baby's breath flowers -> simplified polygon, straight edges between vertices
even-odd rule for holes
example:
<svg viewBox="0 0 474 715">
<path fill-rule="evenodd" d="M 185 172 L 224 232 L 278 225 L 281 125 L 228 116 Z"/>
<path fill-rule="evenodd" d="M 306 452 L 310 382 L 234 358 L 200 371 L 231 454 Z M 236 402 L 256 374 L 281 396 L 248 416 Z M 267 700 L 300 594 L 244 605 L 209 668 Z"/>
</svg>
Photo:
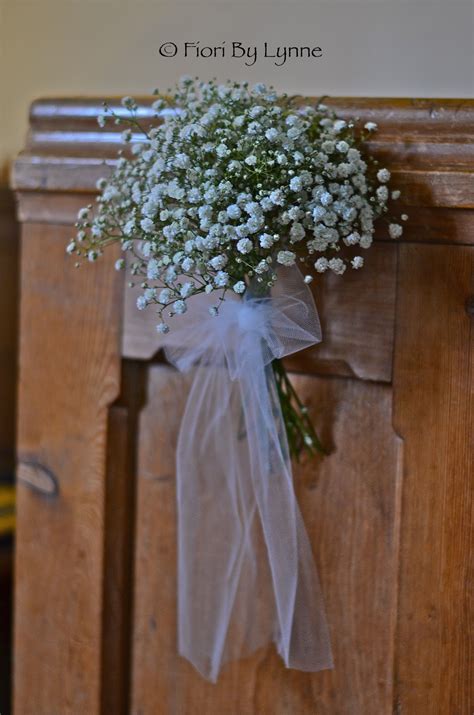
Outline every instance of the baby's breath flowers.
<svg viewBox="0 0 474 715">
<path fill-rule="evenodd" d="M 300 263 L 310 282 L 311 274 L 329 271 L 341 276 L 347 269 L 361 269 L 364 260 L 360 253 L 372 246 L 375 221 L 387 213 L 390 173 L 364 151 L 364 139 L 376 131 L 376 124 L 368 121 L 360 131 L 354 122 L 340 119 L 322 103 L 300 107 L 292 98 L 260 84 L 203 82 L 184 77 L 170 96 L 157 98 L 152 105 L 156 121 L 140 123 L 137 103 L 129 96 L 121 101 L 129 116 L 119 116 L 106 105 L 98 120 L 101 127 L 110 121 L 126 125 L 121 138 L 130 148 L 130 157 L 120 156 L 112 173 L 97 183 L 99 194 L 95 211 L 91 205 L 79 211 L 76 236 L 67 246 L 68 253 L 90 261 L 98 260 L 107 245 L 115 241 L 132 256 L 130 271 L 143 290 L 136 302 L 140 310 L 153 304 L 158 316 L 157 332 L 168 332 L 167 316 L 186 313 L 188 299 L 199 293 L 217 294 L 211 312 L 217 315 L 228 290 L 240 296 L 256 281 L 264 295 L 278 279 L 278 267 Z M 390 237 L 398 238 L 403 230 L 400 224 L 388 221 Z M 124 269 L 125 261 L 121 259 L 115 263 L 116 270 Z"/>
</svg>

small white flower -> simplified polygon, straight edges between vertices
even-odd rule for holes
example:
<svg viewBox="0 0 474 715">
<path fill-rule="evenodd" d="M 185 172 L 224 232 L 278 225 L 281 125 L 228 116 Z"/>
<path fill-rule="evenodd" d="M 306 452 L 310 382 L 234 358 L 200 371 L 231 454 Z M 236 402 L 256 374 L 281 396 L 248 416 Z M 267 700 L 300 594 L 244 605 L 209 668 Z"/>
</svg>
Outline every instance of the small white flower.
<svg viewBox="0 0 474 715">
<path fill-rule="evenodd" d="M 67 246 L 66 251 L 70 256 L 76 249 L 76 244 L 74 240 L 71 240 Z"/>
<path fill-rule="evenodd" d="M 310 284 L 314 280 L 313 276 L 309 275 L 305 275 L 304 280 L 304 281 L 306 284 Z"/>
<path fill-rule="evenodd" d="M 222 143 L 217 146 L 216 151 L 217 156 L 222 157 L 220 158 L 227 156 L 230 152 L 230 151 L 226 145 Z"/>
<path fill-rule="evenodd" d="M 186 298 L 190 296 L 193 291 L 195 285 L 191 282 L 186 282 L 181 286 L 180 290 L 180 294 L 182 298 Z"/>
<path fill-rule="evenodd" d="M 294 222 L 290 230 L 290 242 L 295 243 L 301 240 L 305 237 L 305 230 L 303 225 L 298 222 Z"/>
<path fill-rule="evenodd" d="M 333 129 L 335 133 L 338 133 L 344 129 L 347 125 L 346 121 L 344 120 L 336 120 L 333 125 Z"/>
<path fill-rule="evenodd" d="M 271 248 L 274 243 L 274 239 L 270 234 L 266 233 L 265 233 L 260 236 L 259 241 L 261 247 L 266 249 Z"/>
<path fill-rule="evenodd" d="M 103 128 L 104 128 L 106 124 L 107 117 L 105 114 L 101 114 L 97 117 L 97 121 L 100 127 Z"/>
<path fill-rule="evenodd" d="M 214 282 L 217 287 L 224 287 L 228 285 L 229 277 L 228 273 L 227 273 L 223 271 L 218 271 L 218 272 L 214 278 Z"/>
<path fill-rule="evenodd" d="M 347 153 L 349 149 L 349 145 L 346 141 L 342 140 L 338 142 L 337 142 L 336 146 L 337 150 L 341 153 Z"/>
<path fill-rule="evenodd" d="M 161 323 L 159 323 L 156 327 L 157 332 L 161 334 L 165 334 L 169 332 L 169 326 L 163 322 Z"/>
<path fill-rule="evenodd" d="M 241 214 L 241 210 L 239 206 L 236 204 L 232 204 L 227 207 L 226 211 L 228 216 L 232 219 L 236 219 L 240 218 Z"/>
<path fill-rule="evenodd" d="M 147 305 L 147 301 L 144 295 L 139 295 L 136 301 L 136 305 L 138 309 L 139 310 L 143 310 Z"/>
<path fill-rule="evenodd" d="M 261 274 L 266 272 L 271 268 L 265 259 L 262 259 L 257 265 L 255 268 L 255 272 L 258 274 Z"/>
<path fill-rule="evenodd" d="M 193 268 L 195 264 L 195 262 L 192 258 L 188 257 L 185 257 L 181 263 L 182 270 L 187 273 L 189 273 Z"/>
<path fill-rule="evenodd" d="M 388 190 L 387 186 L 384 185 L 377 187 L 376 194 L 378 198 L 381 202 L 386 202 L 388 199 Z"/>
<path fill-rule="evenodd" d="M 356 230 L 348 235 L 343 239 L 345 244 L 348 245 L 354 245 L 360 242 L 360 235 Z"/>
<path fill-rule="evenodd" d="M 329 262 L 329 267 L 334 273 L 338 275 L 342 275 L 345 271 L 346 269 L 346 265 L 342 259 L 336 258 L 332 258 Z"/>
<path fill-rule="evenodd" d="M 368 121 L 370 122 L 365 123 L 364 127 L 368 132 L 374 131 L 377 129 L 378 125 L 374 122 Z"/>
<path fill-rule="evenodd" d="M 134 99 L 129 96 L 125 96 L 121 99 L 121 103 L 125 108 L 130 109 L 136 107 L 136 103 Z"/>
<path fill-rule="evenodd" d="M 223 268 L 224 268 L 228 261 L 228 257 L 222 254 L 215 257 L 210 260 L 210 264 L 214 270 L 219 270 Z"/>
<path fill-rule="evenodd" d="M 325 272 L 328 268 L 328 261 L 325 257 L 321 257 L 314 263 L 314 267 L 317 272 L 321 273 Z"/>
<path fill-rule="evenodd" d="M 352 259 L 351 264 L 354 269 L 359 269 L 364 265 L 364 261 L 363 257 L 359 256 L 356 256 Z"/>
<path fill-rule="evenodd" d="M 291 140 L 297 139 L 300 135 L 302 133 L 302 129 L 300 127 L 294 126 L 287 131 L 287 137 Z"/>
<path fill-rule="evenodd" d="M 389 226 L 389 234 L 391 238 L 396 239 L 400 237 L 403 233 L 403 228 L 400 224 L 391 223 Z"/>
<path fill-rule="evenodd" d="M 401 217 L 400 217 L 402 221 L 407 221 L 409 217 L 406 213 L 401 214 Z"/>
<path fill-rule="evenodd" d="M 396 200 L 399 199 L 401 194 L 400 190 L 395 190 L 391 192 L 391 196 L 392 200 Z"/>
<path fill-rule="evenodd" d="M 257 162 L 257 157 L 254 155 L 249 155 L 244 160 L 246 164 L 250 166 L 254 166 Z"/>
<path fill-rule="evenodd" d="M 326 209 L 322 206 L 317 206 L 313 209 L 312 213 L 313 219 L 315 222 L 319 221 L 324 217 L 326 213 Z"/>
<path fill-rule="evenodd" d="M 94 250 L 90 250 L 88 253 L 88 258 L 89 262 L 94 262 L 97 260 L 98 256 L 98 252 Z"/>
<path fill-rule="evenodd" d="M 144 232 L 149 232 L 153 231 L 154 227 L 154 223 L 150 218 L 146 217 L 140 221 L 140 226 Z"/>
<path fill-rule="evenodd" d="M 133 219 L 128 220 L 125 225 L 123 230 L 125 235 L 127 236 L 131 236 L 135 230 L 135 220 Z"/>
<path fill-rule="evenodd" d="M 278 130 L 276 128 L 272 127 L 272 128 L 266 130 L 265 135 L 268 140 L 273 142 L 274 141 L 278 138 L 279 134 Z"/>
<path fill-rule="evenodd" d="M 322 151 L 328 153 L 326 154 L 331 154 L 335 149 L 335 142 L 331 140 L 326 140 L 322 143 L 321 147 Z"/>
<path fill-rule="evenodd" d="M 214 306 L 213 306 L 209 308 L 208 311 L 211 316 L 217 316 L 218 312 L 218 309 Z"/>
<path fill-rule="evenodd" d="M 151 107 L 154 112 L 158 112 L 162 110 L 164 107 L 164 101 L 161 99 L 157 99 L 152 103 Z"/>
<path fill-rule="evenodd" d="M 124 269 L 125 265 L 125 260 L 122 258 L 116 261 L 114 266 L 116 271 L 120 271 Z"/>
<path fill-rule="evenodd" d="M 251 216 L 246 223 L 246 226 L 250 234 L 251 233 L 255 233 L 261 229 L 264 223 L 264 220 L 262 216 Z"/>
<path fill-rule="evenodd" d="M 233 289 L 234 292 L 238 294 L 242 294 L 245 292 L 246 288 L 245 283 L 242 281 L 238 281 L 238 282 L 234 284 Z"/>
<path fill-rule="evenodd" d="M 171 299 L 172 295 L 172 293 L 170 289 L 166 288 L 161 290 L 159 295 L 158 298 L 158 302 L 161 304 L 165 305 L 169 303 Z"/>
<path fill-rule="evenodd" d="M 82 221 L 87 220 L 87 219 L 89 215 L 89 209 L 87 208 L 81 208 L 78 213 L 77 218 L 78 216 L 79 221 Z"/>
<path fill-rule="evenodd" d="M 156 259 L 152 259 L 148 262 L 147 269 L 147 278 L 150 280 L 156 280 L 159 276 L 159 267 L 158 262 Z"/>
<path fill-rule="evenodd" d="M 303 188 L 303 184 L 301 178 L 298 176 L 294 176 L 290 181 L 290 189 L 295 192 L 299 191 Z"/>
<path fill-rule="evenodd" d="M 173 307 L 173 311 L 177 314 L 184 314 L 187 310 L 187 306 L 184 300 L 178 300 L 174 303 Z"/>
<path fill-rule="evenodd" d="M 122 142 L 127 143 L 128 143 L 131 141 L 132 137 L 132 133 L 130 129 L 126 129 L 126 130 L 122 132 L 121 137 Z"/>
<path fill-rule="evenodd" d="M 207 284 L 204 289 L 206 294 L 210 294 L 214 289 L 214 288 L 211 284 Z"/>
<path fill-rule="evenodd" d="M 269 198 L 272 203 L 276 205 L 284 205 L 284 201 L 285 201 L 283 192 L 279 189 L 271 192 Z"/>
<path fill-rule="evenodd" d="M 391 175 L 390 171 L 385 168 L 381 168 L 377 173 L 377 178 L 379 182 L 384 183 L 388 182 L 390 179 Z"/>
<path fill-rule="evenodd" d="M 283 250 L 278 252 L 277 257 L 277 262 L 285 266 L 290 266 L 294 265 L 296 259 L 296 255 L 293 251 Z"/>
<path fill-rule="evenodd" d="M 240 253 L 245 254 L 249 253 L 252 249 L 253 245 L 251 240 L 247 238 L 241 238 L 237 243 L 237 249 Z"/>
</svg>

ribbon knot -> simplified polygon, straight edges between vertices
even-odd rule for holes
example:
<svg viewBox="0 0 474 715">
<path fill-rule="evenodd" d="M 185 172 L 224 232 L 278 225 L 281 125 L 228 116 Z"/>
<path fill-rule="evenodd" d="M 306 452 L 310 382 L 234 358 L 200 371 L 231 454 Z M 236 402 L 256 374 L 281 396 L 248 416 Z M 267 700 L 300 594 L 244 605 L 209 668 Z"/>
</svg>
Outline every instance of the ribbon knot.
<svg viewBox="0 0 474 715">
<path fill-rule="evenodd" d="M 215 682 L 224 663 L 274 642 L 287 667 L 311 671 L 332 667 L 332 657 L 321 594 L 311 548 L 294 493 L 285 429 L 270 361 L 321 341 L 320 326 L 313 298 L 297 268 L 279 270 L 277 285 L 280 292 L 265 298 L 248 297 L 224 302 L 218 316 L 210 316 L 206 307 L 196 299 L 185 322 L 175 322 L 166 345 L 166 357 L 183 372 L 194 367 L 196 372 L 181 423 L 177 448 L 178 567 L 178 642 L 180 654 L 187 658 L 205 678 Z"/>
</svg>

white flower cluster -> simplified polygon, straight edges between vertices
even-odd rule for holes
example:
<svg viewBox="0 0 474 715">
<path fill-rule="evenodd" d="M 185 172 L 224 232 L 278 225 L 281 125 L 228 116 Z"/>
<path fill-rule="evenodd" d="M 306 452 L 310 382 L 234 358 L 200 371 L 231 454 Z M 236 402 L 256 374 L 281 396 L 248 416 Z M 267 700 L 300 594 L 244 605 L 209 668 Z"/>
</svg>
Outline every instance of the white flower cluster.
<svg viewBox="0 0 474 715">
<path fill-rule="evenodd" d="M 95 261 L 108 243 L 119 240 L 124 250 L 133 253 L 132 274 L 139 276 L 143 291 L 137 302 L 139 310 L 154 303 L 160 316 L 159 332 L 168 331 L 164 316 L 186 312 L 188 298 L 197 293 L 217 291 L 220 302 L 228 289 L 242 295 L 253 278 L 265 292 L 276 282 L 278 265 L 292 266 L 298 259 L 319 273 L 329 270 L 341 276 L 349 265 L 358 270 L 363 264 L 363 257 L 350 253 L 371 247 L 375 220 L 387 211 L 389 171 L 361 152 L 363 141 L 352 122 L 339 119 L 323 105 L 301 107 L 285 94 L 281 97 L 265 86 L 230 83 L 223 85 L 183 78 L 170 99 L 157 99 L 153 105 L 156 121 L 149 127 L 142 127 L 137 120 L 137 104 L 128 96 L 121 101 L 130 114 L 129 127 L 122 135 L 123 141 L 131 144 L 131 158 L 120 157 L 111 177 L 99 180 L 98 210 L 82 209 L 77 222 L 78 233 L 66 250 Z M 116 122 L 123 122 L 108 107 L 98 120 L 102 127 L 113 115 Z M 399 237 L 403 228 L 392 222 L 389 229 L 390 237 Z M 138 128 L 143 133 L 141 142 L 132 142 Z M 369 122 L 364 128 L 371 134 L 377 126 Z M 125 266 L 122 258 L 116 264 L 117 270 Z M 219 302 L 212 310 L 217 314 Z"/>
</svg>

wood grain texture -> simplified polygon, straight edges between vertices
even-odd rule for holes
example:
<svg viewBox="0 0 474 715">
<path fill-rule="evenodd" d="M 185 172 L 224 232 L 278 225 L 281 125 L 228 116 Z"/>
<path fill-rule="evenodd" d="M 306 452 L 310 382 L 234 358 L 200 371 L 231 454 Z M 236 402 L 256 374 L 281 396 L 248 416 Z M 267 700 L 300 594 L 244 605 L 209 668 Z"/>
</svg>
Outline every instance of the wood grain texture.
<svg viewBox="0 0 474 715">
<path fill-rule="evenodd" d="M 380 715 L 391 712 L 398 545 L 400 442 L 391 427 L 391 388 L 352 380 L 297 377 L 297 387 L 307 401 L 332 455 L 326 459 L 299 467 L 295 474 L 296 490 L 319 567 L 335 654 L 336 670 L 315 674 L 286 670 L 272 647 L 226 667 L 216 686 L 206 682 L 176 652 L 176 580 L 175 447 L 180 418 L 190 380 L 167 367 L 158 365 L 148 367 L 148 400 L 140 420 L 137 501 L 132 694 L 132 715 L 193 715 L 202 712 L 208 715 L 336 715 Z"/>
<path fill-rule="evenodd" d="M 77 271 L 63 249 L 70 229 L 31 224 L 23 227 L 21 269 L 22 281 L 18 445 L 20 461 L 36 466 L 35 478 L 31 469 L 27 480 L 20 466 L 18 488 L 18 530 L 16 542 L 15 649 L 14 696 L 15 715 L 98 715 L 100 708 L 102 632 L 103 620 L 104 518 L 107 410 L 119 392 L 119 365 L 120 283 L 109 259 L 87 271 Z M 40 474 L 50 475 L 50 480 L 41 481 Z M 51 479 L 57 485 L 53 491 L 49 487 Z"/>
<path fill-rule="evenodd" d="M 143 323 L 119 274 L 112 270 L 114 256 L 76 272 L 63 250 L 79 207 L 93 200 L 95 182 L 117 154 L 119 131 L 99 132 L 95 121 L 102 107 L 95 99 L 41 100 L 33 104 L 28 145 L 14 167 L 23 230 L 18 489 L 19 493 L 16 606 L 15 715 L 411 715 L 472 715 L 468 586 L 472 452 L 472 331 L 474 288 L 472 284 L 474 100 L 334 99 L 327 100 L 342 116 L 376 121 L 381 128 L 370 147 L 393 172 L 410 216 L 403 238 L 392 242 L 379 227 L 364 270 L 344 277 L 326 276 L 314 286 L 326 340 L 317 348 L 297 356 L 289 365 L 302 374 L 294 378 L 313 412 L 330 457 L 295 470 L 296 490 L 318 562 L 333 637 L 336 670 L 312 675 L 285 670 L 272 648 L 229 666 L 216 686 L 207 685 L 176 653 L 175 572 L 176 543 L 174 470 L 176 437 L 189 379 L 150 360 L 158 348 L 151 325 Z"/>
<path fill-rule="evenodd" d="M 404 226 L 403 243 L 409 242 L 438 243 L 450 243 L 468 245 L 474 245 L 474 211 L 470 209 L 462 209 L 427 207 L 416 207 L 414 211 L 410 209 L 409 220 Z M 70 193 L 35 191 L 17 192 L 19 203 L 19 219 L 23 222 L 42 222 L 55 225 L 72 225 L 76 219 L 78 210 L 92 201 L 93 197 L 90 193 Z M 394 244 L 397 242 L 387 237 L 386 225 L 376 224 L 375 241 Z M 403 208 L 394 203 L 392 208 L 394 213 L 402 212 Z"/>
<path fill-rule="evenodd" d="M 103 618 L 102 639 L 102 688 L 101 715 L 129 715 L 131 665 L 132 599 L 133 584 L 131 578 L 134 550 L 135 499 L 135 484 L 137 441 L 139 435 L 137 420 L 144 399 L 143 370 L 140 364 L 128 360 L 122 366 L 120 397 L 109 410 L 107 433 L 107 454 L 104 541 Z"/>
<path fill-rule="evenodd" d="M 472 172 L 474 127 L 474 100 L 432 99 L 421 100 L 388 98 L 330 98 L 326 102 L 342 117 L 376 121 L 380 128 L 368 148 L 381 160 L 390 165 L 395 183 L 403 191 L 406 203 L 412 206 L 474 207 L 474 180 Z M 88 193 L 95 190 L 95 181 L 108 171 L 106 164 L 113 164 L 120 141 L 120 128 L 112 125 L 105 131 L 99 130 L 96 119 L 102 110 L 101 102 L 95 99 L 40 99 L 31 106 L 30 129 L 27 147 L 14 164 L 13 182 L 16 189 L 23 191 L 51 191 Z M 146 123 L 152 118 L 151 97 L 141 98 L 140 118 Z M 109 104 L 119 115 L 125 112 L 116 98 L 107 98 Z M 315 101 L 310 96 L 301 102 Z"/>
<path fill-rule="evenodd" d="M 472 618 L 472 550 L 474 542 L 473 501 L 474 443 L 473 317 L 466 312 L 466 299 L 474 293 L 474 249 L 465 247 L 403 246 L 400 251 L 399 297 L 394 379 L 395 425 L 405 443 L 403 505 L 401 524 L 401 552 L 395 711 L 402 714 L 445 715 L 470 715 L 474 710 L 474 672 Z"/>
</svg>

